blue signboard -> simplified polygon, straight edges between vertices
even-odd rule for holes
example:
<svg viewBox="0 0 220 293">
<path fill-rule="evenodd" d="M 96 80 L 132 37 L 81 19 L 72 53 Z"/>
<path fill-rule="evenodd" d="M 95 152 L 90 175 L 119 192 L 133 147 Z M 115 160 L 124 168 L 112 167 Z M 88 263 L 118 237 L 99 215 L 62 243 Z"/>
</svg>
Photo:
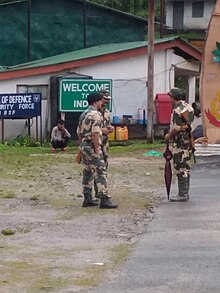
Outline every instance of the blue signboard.
<svg viewBox="0 0 220 293">
<path fill-rule="evenodd" d="M 0 118 L 3 119 L 29 118 L 40 116 L 41 116 L 41 93 L 21 93 L 17 94 L 0 94 Z"/>
</svg>

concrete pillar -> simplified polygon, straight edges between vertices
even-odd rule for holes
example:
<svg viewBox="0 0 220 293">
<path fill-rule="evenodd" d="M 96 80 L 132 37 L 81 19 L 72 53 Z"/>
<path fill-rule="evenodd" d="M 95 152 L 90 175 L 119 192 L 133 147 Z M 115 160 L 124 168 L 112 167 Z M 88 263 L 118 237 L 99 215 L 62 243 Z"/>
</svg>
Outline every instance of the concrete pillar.
<svg viewBox="0 0 220 293">
<path fill-rule="evenodd" d="M 188 103 L 191 104 L 194 102 L 195 102 L 196 90 L 196 77 L 194 76 L 189 76 L 188 81 L 188 96 L 189 98 Z"/>
</svg>

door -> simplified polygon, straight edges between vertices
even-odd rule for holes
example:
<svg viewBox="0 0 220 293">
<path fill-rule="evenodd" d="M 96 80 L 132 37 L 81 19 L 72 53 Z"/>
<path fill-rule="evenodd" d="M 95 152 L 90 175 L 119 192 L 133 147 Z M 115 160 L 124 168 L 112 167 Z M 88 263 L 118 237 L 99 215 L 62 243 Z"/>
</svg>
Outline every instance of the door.
<svg viewBox="0 0 220 293">
<path fill-rule="evenodd" d="M 173 2 L 173 29 L 176 30 L 182 30 L 183 28 L 184 9 L 184 1 L 180 1 L 176 2 Z"/>
</svg>

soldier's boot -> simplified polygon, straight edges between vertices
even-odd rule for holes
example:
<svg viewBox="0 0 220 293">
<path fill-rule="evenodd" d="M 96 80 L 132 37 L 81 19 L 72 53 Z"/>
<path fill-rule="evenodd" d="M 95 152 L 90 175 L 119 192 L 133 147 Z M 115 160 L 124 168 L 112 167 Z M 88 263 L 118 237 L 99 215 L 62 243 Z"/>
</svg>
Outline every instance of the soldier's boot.
<svg viewBox="0 0 220 293">
<path fill-rule="evenodd" d="M 188 175 L 187 180 L 186 189 L 187 193 L 186 191 L 187 199 L 188 200 L 189 200 L 189 196 L 190 182 L 190 175 Z"/>
<path fill-rule="evenodd" d="M 181 187 L 179 194 L 181 196 L 187 200 L 189 199 L 189 193 L 190 179 L 190 175 L 187 176 L 189 177 L 182 177 L 180 181 Z"/>
<path fill-rule="evenodd" d="M 171 202 L 183 202 L 188 200 L 189 198 L 188 192 L 189 190 L 189 177 L 178 177 L 178 194 L 176 196 L 172 196 L 170 199 Z"/>
<path fill-rule="evenodd" d="M 84 194 L 84 200 L 82 206 L 83 207 L 98 206 L 98 204 L 97 200 L 95 200 L 93 199 L 91 194 Z"/>
<path fill-rule="evenodd" d="M 118 206 L 118 204 L 116 204 L 112 203 L 109 197 L 107 196 L 103 196 L 105 197 L 101 197 L 101 199 L 100 206 L 98 206 L 102 209 L 110 209 L 117 208 Z"/>
</svg>

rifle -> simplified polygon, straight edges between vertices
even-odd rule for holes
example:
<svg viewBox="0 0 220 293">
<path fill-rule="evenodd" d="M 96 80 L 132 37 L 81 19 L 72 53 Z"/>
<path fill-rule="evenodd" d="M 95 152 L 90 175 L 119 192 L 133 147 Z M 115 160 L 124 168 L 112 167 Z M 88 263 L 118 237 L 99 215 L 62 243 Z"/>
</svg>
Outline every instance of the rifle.
<svg viewBox="0 0 220 293">
<path fill-rule="evenodd" d="M 186 115 L 182 115 L 182 117 L 184 121 L 185 122 L 187 127 L 185 129 L 186 133 L 187 131 L 189 135 L 189 141 L 190 149 L 192 150 L 192 154 L 194 163 L 196 163 L 195 150 L 196 152 L 195 148 L 195 144 L 194 139 L 191 132 L 192 130 L 191 126 L 188 122 L 185 116 Z"/>
<path fill-rule="evenodd" d="M 188 127 L 189 141 L 190 147 L 192 151 L 192 155 L 193 157 L 194 163 L 196 163 L 195 150 L 196 152 L 195 148 L 195 144 L 194 139 L 191 132 L 192 130 L 190 125 L 188 123 Z"/>
<path fill-rule="evenodd" d="M 195 150 L 196 152 L 195 148 L 195 144 L 194 139 L 191 132 L 192 131 L 191 126 L 190 124 L 186 124 L 185 127 L 183 125 L 183 130 L 184 128 L 186 132 L 188 132 L 189 137 L 189 141 L 190 149 L 192 150 L 192 154 L 194 163 L 196 163 Z"/>
</svg>

